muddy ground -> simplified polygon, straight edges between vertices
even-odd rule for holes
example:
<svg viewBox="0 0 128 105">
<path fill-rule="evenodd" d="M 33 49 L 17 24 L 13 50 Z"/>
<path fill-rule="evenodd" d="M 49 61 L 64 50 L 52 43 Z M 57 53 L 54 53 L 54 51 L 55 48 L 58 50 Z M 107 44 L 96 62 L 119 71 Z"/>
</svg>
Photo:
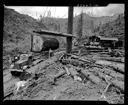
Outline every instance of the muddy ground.
<svg viewBox="0 0 128 105">
<path fill-rule="evenodd" d="M 119 103 L 123 104 L 124 102 L 124 94 L 121 89 L 113 85 L 109 87 L 103 96 L 103 93 L 105 89 L 108 85 L 109 83 L 103 78 L 107 75 L 108 75 L 113 78 L 112 79 L 108 81 L 116 80 L 118 85 L 118 83 L 124 83 L 124 74 L 115 71 L 111 68 L 101 68 L 97 66 L 93 66 L 89 65 L 89 64 L 84 67 L 76 65 L 68 64 L 65 65 L 57 59 L 60 58 L 61 54 L 57 54 L 49 59 L 45 60 L 33 67 L 27 70 L 28 72 L 35 73 L 35 72 L 39 74 L 39 78 L 36 80 L 32 79 L 26 87 L 21 88 L 19 92 L 16 95 L 12 93 L 16 90 L 14 90 L 14 83 L 20 80 L 17 78 L 12 77 L 9 71 L 10 70 L 4 70 L 4 92 L 5 100 L 84 100 L 88 101 L 89 100 L 102 101 L 106 101 L 109 103 Z M 114 62 L 101 59 L 100 58 L 104 56 L 109 56 L 110 55 L 98 53 L 90 53 L 88 54 L 84 54 L 78 58 L 80 58 L 91 61 L 91 60 L 98 64 L 103 65 L 110 65 L 118 67 L 118 68 L 124 72 L 124 63 Z M 73 79 L 73 76 L 69 75 L 66 73 L 55 80 L 54 79 L 55 76 L 59 73 L 64 71 L 66 70 L 62 67 L 67 67 L 69 70 L 69 66 L 73 68 L 73 69 L 77 69 L 79 68 L 88 73 L 89 73 L 92 80 L 87 79 L 89 78 L 84 78 L 82 81 Z M 76 58 L 75 60 L 79 62 Z"/>
</svg>

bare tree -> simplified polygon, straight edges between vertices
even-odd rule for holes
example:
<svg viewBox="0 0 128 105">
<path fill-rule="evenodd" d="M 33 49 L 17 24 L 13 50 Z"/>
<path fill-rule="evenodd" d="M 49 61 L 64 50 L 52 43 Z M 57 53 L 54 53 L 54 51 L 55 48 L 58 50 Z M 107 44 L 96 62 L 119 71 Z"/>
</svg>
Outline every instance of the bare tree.
<svg viewBox="0 0 128 105">
<path fill-rule="evenodd" d="M 77 30 L 77 40 L 79 44 L 81 37 L 82 39 L 83 31 L 83 10 L 80 15 L 80 19 L 78 19 Z"/>
</svg>

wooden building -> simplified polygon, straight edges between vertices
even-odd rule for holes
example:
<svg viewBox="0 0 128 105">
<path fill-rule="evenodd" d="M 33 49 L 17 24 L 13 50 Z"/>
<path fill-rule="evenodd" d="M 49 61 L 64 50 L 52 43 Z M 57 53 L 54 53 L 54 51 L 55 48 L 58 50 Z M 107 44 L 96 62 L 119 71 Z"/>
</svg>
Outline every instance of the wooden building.
<svg viewBox="0 0 128 105">
<path fill-rule="evenodd" d="M 109 48 L 115 49 L 113 48 L 123 47 L 123 42 L 121 41 L 117 38 L 112 38 L 114 37 L 110 38 L 111 37 L 107 38 L 109 37 L 96 36 L 93 36 L 89 37 L 88 45 L 89 44 L 93 44 L 97 43 L 102 47 L 107 48 L 111 47 Z"/>
</svg>

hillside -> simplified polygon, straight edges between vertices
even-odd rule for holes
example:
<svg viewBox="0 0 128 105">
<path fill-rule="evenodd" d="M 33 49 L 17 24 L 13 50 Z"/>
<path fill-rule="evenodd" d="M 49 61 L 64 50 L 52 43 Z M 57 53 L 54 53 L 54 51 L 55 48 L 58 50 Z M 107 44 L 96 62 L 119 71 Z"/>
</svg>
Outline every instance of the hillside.
<svg viewBox="0 0 128 105">
<path fill-rule="evenodd" d="M 3 39 L 3 50 L 5 55 L 5 52 L 9 52 L 17 48 L 22 51 L 23 49 L 25 50 L 29 50 L 30 48 L 30 35 L 34 33 L 31 32 L 36 29 L 47 29 L 46 26 L 41 23 L 37 22 L 36 20 L 31 17 L 30 16 L 21 14 L 17 12 L 12 9 L 9 9 L 5 8 L 4 11 L 4 22 Z"/>
<path fill-rule="evenodd" d="M 120 39 L 124 40 L 125 36 L 125 32 L 124 34 L 125 29 L 124 18 L 124 14 L 120 14 L 117 19 L 111 22 L 109 22 L 100 26 L 95 29 L 95 33 L 97 33 L 99 35 L 107 37 L 116 37 Z"/>
<path fill-rule="evenodd" d="M 92 17 L 85 13 L 83 15 L 84 22 L 83 25 L 83 36 L 89 36 L 93 34 L 93 29 L 94 29 L 100 25 L 104 24 L 108 22 L 110 22 L 116 19 L 118 15 L 110 16 L 96 17 Z M 43 18 L 42 18 L 40 22 L 41 22 L 47 26 L 48 26 L 51 31 L 54 31 L 52 30 L 56 31 L 65 32 L 66 34 L 67 30 L 67 25 L 68 19 L 66 18 L 67 19 L 57 18 L 49 18 L 45 17 Z M 77 30 L 78 26 L 77 28 L 78 21 L 80 17 L 80 15 L 79 15 L 75 17 L 74 16 L 73 28 L 73 32 L 76 36 Z"/>
<path fill-rule="evenodd" d="M 17 12 L 12 9 L 9 9 L 5 8 L 4 13 L 4 22 L 3 39 L 3 49 L 4 53 L 2 54 L 7 54 L 5 53 L 10 52 L 15 53 L 12 51 L 16 50 L 25 51 L 29 51 L 30 49 L 30 35 L 35 33 L 32 32 L 33 30 L 42 29 L 54 31 L 62 32 L 66 33 L 67 31 L 67 24 L 68 20 L 67 19 L 59 18 L 53 18 L 47 17 L 43 18 L 40 20 L 33 19 L 33 18 L 27 15 L 24 15 Z M 103 27 L 107 27 L 106 24 L 106 23 L 109 24 L 108 22 L 115 24 L 111 21 L 117 20 L 115 19 L 119 16 L 118 15 L 110 16 L 96 17 L 92 17 L 87 14 L 84 13 L 83 18 L 84 19 L 83 26 L 83 37 L 92 35 L 96 33 L 103 33 L 102 30 L 103 32 L 102 28 L 99 31 L 98 29 L 103 26 Z M 73 32 L 76 36 L 78 26 L 77 28 L 78 21 L 80 17 L 80 15 L 74 17 L 73 28 Z M 65 38 L 55 37 L 60 40 L 61 46 L 65 46 Z M 110 31 L 110 28 L 106 29 L 106 33 L 109 29 Z M 111 25 L 110 26 L 111 28 Z"/>
<path fill-rule="evenodd" d="M 96 17 L 92 17 L 87 14 L 84 14 L 83 17 L 83 22 L 84 20 L 83 27 L 83 36 L 88 36 L 93 35 L 93 30 L 97 27 L 102 24 L 104 24 L 111 21 L 115 20 L 117 18 L 116 14 L 115 16 L 110 16 Z M 78 16 L 74 18 L 74 22 L 75 20 L 74 25 L 74 33 L 76 33 L 77 28 L 78 20 L 80 17 L 81 16 Z"/>
</svg>

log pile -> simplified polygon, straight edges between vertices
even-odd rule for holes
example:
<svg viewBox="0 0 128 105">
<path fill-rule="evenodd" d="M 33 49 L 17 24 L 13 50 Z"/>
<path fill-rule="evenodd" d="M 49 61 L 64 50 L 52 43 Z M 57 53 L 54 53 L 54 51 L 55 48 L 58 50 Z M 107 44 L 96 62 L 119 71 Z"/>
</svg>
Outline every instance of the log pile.
<svg viewBox="0 0 128 105">
<path fill-rule="evenodd" d="M 98 64 L 95 64 L 93 61 L 93 63 L 89 61 L 81 59 L 76 56 L 72 55 L 74 56 L 69 57 L 69 59 L 65 59 L 61 60 L 62 63 L 67 64 L 68 64 L 78 67 L 78 66 L 81 67 L 84 65 L 85 65 L 85 63 L 89 65 L 90 66 L 94 65 L 94 66 L 102 68 L 106 68 L 106 66 Z M 104 81 L 105 79 L 105 74 L 103 72 L 99 71 L 97 72 L 100 72 L 96 75 L 95 76 L 94 72 L 89 72 L 88 70 L 84 70 L 82 69 L 80 70 L 79 71 L 79 75 L 80 73 L 84 74 L 85 78 L 86 78 L 92 82 L 98 84 L 101 80 L 102 77 L 103 79 Z M 124 90 L 124 82 L 120 81 L 119 81 L 115 79 L 116 80 L 111 81 L 113 85 L 120 89 L 123 93 Z M 73 69 L 69 69 L 70 74 L 73 76 L 77 74 L 78 73 L 76 69 L 76 72 L 75 69 L 71 70 Z M 114 71 L 121 73 L 123 75 L 125 74 L 117 70 Z"/>
<path fill-rule="evenodd" d="M 46 60 L 42 59 L 38 59 L 38 61 L 34 61 L 33 65 L 34 64 L 35 66 L 26 70 L 26 72 L 31 73 L 33 74 L 38 73 L 38 75 L 43 75 L 43 73 L 50 65 L 54 66 L 55 69 L 59 71 L 56 75 L 52 75 L 52 80 L 53 84 L 55 84 L 57 80 L 64 76 L 64 75 L 67 76 L 71 77 L 73 80 L 78 81 L 85 84 L 89 81 L 94 84 L 101 84 L 99 83 L 104 82 L 106 85 L 106 87 L 103 93 L 107 92 L 107 91 L 110 86 L 110 85 L 114 87 L 119 89 L 121 93 L 124 93 L 124 81 L 118 80 L 116 76 L 113 74 L 118 72 L 120 75 L 118 76 L 124 80 L 124 71 L 121 70 L 117 68 L 115 68 L 111 66 L 99 64 L 96 63 L 95 60 L 83 59 L 76 55 L 71 54 L 67 54 L 63 52 L 61 53 L 57 53 L 51 58 Z M 109 82 L 107 81 L 106 80 L 106 76 L 110 77 L 111 78 Z M 62 65 L 61 66 L 60 68 L 57 64 L 56 66 L 56 62 L 58 62 Z M 8 95 L 12 93 L 10 91 L 9 93 L 5 95 Z M 90 68 L 92 69 L 89 69 Z"/>
</svg>

